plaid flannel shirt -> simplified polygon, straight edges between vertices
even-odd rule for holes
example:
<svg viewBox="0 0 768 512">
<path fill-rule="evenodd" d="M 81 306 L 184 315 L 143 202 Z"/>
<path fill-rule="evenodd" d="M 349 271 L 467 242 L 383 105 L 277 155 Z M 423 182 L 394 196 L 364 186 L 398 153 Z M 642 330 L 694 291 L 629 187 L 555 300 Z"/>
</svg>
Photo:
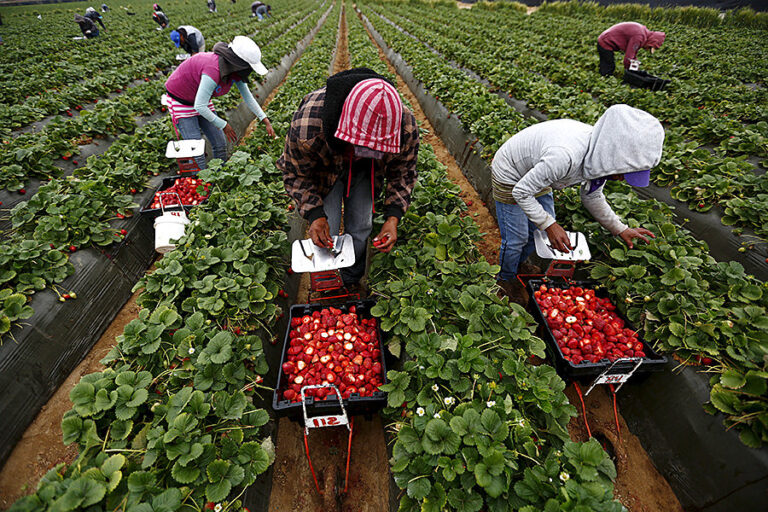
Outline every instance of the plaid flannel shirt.
<svg viewBox="0 0 768 512">
<path fill-rule="evenodd" d="M 325 97 L 325 87 L 306 95 L 293 117 L 286 139 L 284 152 L 275 165 L 282 171 L 286 190 L 297 203 L 299 213 L 310 222 L 325 215 L 323 208 L 323 198 L 330 192 L 336 181 L 349 169 L 342 153 L 333 150 L 328 144 L 323 132 L 321 115 Z M 375 163 L 375 178 L 376 190 L 380 191 L 386 179 L 385 209 L 384 215 L 400 218 L 410 204 L 411 194 L 417 180 L 417 158 L 419 143 L 419 133 L 414 114 L 409 110 L 404 108 L 401 135 L 401 151 L 397 154 L 387 154 L 382 160 Z"/>
</svg>

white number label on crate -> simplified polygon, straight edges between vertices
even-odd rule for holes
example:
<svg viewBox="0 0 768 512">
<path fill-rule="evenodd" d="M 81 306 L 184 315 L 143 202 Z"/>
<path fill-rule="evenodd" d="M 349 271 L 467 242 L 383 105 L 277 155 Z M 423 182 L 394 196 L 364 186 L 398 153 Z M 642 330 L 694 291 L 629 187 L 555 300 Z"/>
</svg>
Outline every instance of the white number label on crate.
<svg viewBox="0 0 768 512">
<path fill-rule="evenodd" d="M 626 382 L 629 378 L 631 374 L 612 374 L 608 375 L 603 375 L 598 378 L 595 384 L 620 384 Z"/>
<path fill-rule="evenodd" d="M 308 427 L 312 428 L 333 427 L 346 425 L 348 421 L 346 417 L 342 415 L 329 415 L 327 416 L 321 416 L 310 418 L 308 420 Z"/>
</svg>

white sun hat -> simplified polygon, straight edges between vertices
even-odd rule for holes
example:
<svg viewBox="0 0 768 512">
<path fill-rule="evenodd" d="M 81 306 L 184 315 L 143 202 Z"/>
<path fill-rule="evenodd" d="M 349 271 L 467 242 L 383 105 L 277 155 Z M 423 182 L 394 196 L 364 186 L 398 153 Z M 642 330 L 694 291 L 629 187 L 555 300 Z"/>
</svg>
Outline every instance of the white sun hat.
<svg viewBox="0 0 768 512">
<path fill-rule="evenodd" d="M 246 36 L 236 36 L 229 45 L 229 49 L 230 47 L 236 55 L 251 65 L 252 69 L 262 76 L 267 74 L 268 70 L 261 62 L 261 51 L 258 45 L 253 40 Z"/>
</svg>

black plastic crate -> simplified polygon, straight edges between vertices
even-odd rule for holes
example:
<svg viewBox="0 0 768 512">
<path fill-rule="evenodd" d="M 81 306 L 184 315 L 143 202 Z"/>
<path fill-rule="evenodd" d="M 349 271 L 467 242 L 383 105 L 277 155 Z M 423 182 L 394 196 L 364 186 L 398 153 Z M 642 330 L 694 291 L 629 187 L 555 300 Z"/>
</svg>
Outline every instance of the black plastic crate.
<svg viewBox="0 0 768 512">
<path fill-rule="evenodd" d="M 278 370 L 278 378 L 273 394 L 273 408 L 278 416 L 284 416 L 294 420 L 303 421 L 302 403 L 278 399 L 286 385 L 286 379 L 282 367 L 286 359 L 287 351 L 290 345 L 289 333 L 292 329 L 291 324 L 294 318 L 301 317 L 326 308 L 333 307 L 339 309 L 344 313 L 348 312 L 350 307 L 355 306 L 356 312 L 360 318 L 371 318 L 370 309 L 375 305 L 376 301 L 372 299 L 363 299 L 333 305 L 323 304 L 303 304 L 291 306 Z M 355 393 L 342 400 L 348 416 L 373 414 L 387 405 L 387 392 L 376 390 L 371 397 L 363 397 Z M 337 398 L 333 395 L 328 395 L 325 400 L 317 400 L 313 397 L 307 395 L 306 400 L 307 413 L 309 417 L 321 415 L 337 414 L 341 412 Z M 381 354 L 380 359 L 383 375 L 383 383 L 388 384 L 384 337 L 377 321 L 378 338 Z"/>
<path fill-rule="evenodd" d="M 654 76 L 642 70 L 630 71 L 632 70 L 625 70 L 623 81 L 632 86 L 639 88 L 645 88 L 654 91 L 662 91 L 672 81 L 670 80 Z"/>
<path fill-rule="evenodd" d="M 607 291 L 603 288 L 598 288 L 599 283 L 595 281 L 583 280 L 578 281 L 548 278 L 550 279 L 532 279 L 527 282 L 527 286 L 530 297 L 529 303 L 534 317 L 539 324 L 539 334 L 547 345 L 547 352 L 551 358 L 558 374 L 566 380 L 595 377 L 602 373 L 612 364 L 607 358 L 595 363 L 589 362 L 583 362 L 575 364 L 565 359 L 548 324 L 540 307 L 534 296 L 534 292 L 539 289 L 542 284 L 552 288 L 569 288 L 573 286 L 592 290 L 597 297 L 604 298 L 608 297 Z M 638 340 L 643 344 L 643 350 L 646 355 L 634 375 L 650 372 L 663 371 L 667 361 L 666 357 L 656 353 L 638 332 Z M 630 370 L 634 365 L 631 361 L 617 363 L 614 367 L 613 373 L 622 369 Z M 624 321 L 626 327 L 632 329 L 631 323 L 618 309 L 613 312 Z"/>
<path fill-rule="evenodd" d="M 155 192 L 148 199 L 139 211 L 139 213 L 148 215 L 152 217 L 156 217 L 162 215 L 162 209 L 158 208 L 151 208 L 155 195 L 172 187 L 177 180 L 184 178 L 197 178 L 197 172 L 190 172 L 180 176 L 164 177 L 161 184 Z M 185 211 L 189 211 L 189 209 L 204 203 L 207 201 L 207 197 L 197 205 L 183 205 Z M 181 207 L 177 205 L 168 205 L 164 207 L 167 210 L 177 210 Z"/>
</svg>

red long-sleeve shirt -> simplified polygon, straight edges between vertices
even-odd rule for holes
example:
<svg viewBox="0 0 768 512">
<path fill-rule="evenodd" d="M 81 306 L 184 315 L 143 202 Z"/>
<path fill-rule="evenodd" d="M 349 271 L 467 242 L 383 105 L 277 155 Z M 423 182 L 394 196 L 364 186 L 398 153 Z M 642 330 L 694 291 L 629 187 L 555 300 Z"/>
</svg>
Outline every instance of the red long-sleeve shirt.
<svg viewBox="0 0 768 512">
<path fill-rule="evenodd" d="M 640 48 L 659 48 L 663 42 L 665 37 L 665 32 L 656 32 L 648 30 L 644 25 L 634 22 L 623 22 L 606 29 L 598 38 L 598 44 L 607 50 L 624 52 L 624 67 L 628 68 L 630 64 L 630 60 L 635 59 Z"/>
</svg>

